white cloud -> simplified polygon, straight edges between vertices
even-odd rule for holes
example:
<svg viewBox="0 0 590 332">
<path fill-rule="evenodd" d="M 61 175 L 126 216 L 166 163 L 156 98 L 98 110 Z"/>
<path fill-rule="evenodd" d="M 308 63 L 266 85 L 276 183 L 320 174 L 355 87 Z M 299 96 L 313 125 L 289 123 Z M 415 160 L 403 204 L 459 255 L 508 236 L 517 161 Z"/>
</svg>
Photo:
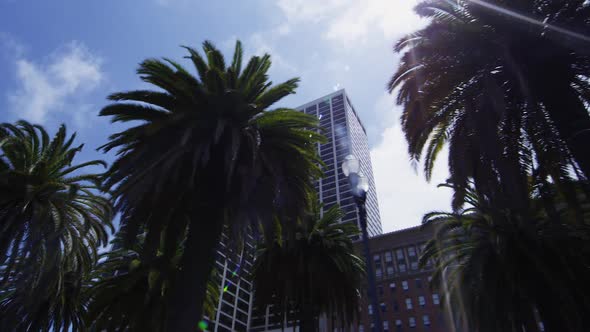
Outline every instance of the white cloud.
<svg viewBox="0 0 590 332">
<path fill-rule="evenodd" d="M 284 23 L 280 25 L 276 30 L 278 34 L 279 35 L 283 36 L 289 34 L 291 31 L 291 27 L 288 23 Z"/>
<path fill-rule="evenodd" d="M 103 74 L 101 70 L 101 59 L 91 54 L 83 44 L 76 42 L 72 42 L 50 55 L 50 63 L 39 64 L 22 57 L 16 60 L 16 71 L 20 86 L 18 90 L 8 95 L 13 111 L 21 118 L 38 123 L 43 123 L 52 111 L 62 111 L 66 102 L 70 101 L 95 89 L 103 79 Z M 72 104 L 68 109 L 76 107 Z"/>
<path fill-rule="evenodd" d="M 448 176 L 446 166 L 447 154 L 445 150 L 439 155 L 432 180 L 428 183 L 421 172 L 417 172 L 412 167 L 408 159 L 407 145 L 398 120 L 396 119 L 393 124 L 382 132 L 381 140 L 371 151 L 371 156 L 382 223 L 384 232 L 388 232 L 413 226 L 419 225 L 424 214 L 434 210 L 449 210 L 451 193 L 447 188 L 437 188 L 437 184 L 445 182 Z M 377 103 L 377 108 L 384 107 L 386 98 L 381 98 Z M 395 118 L 399 113 L 393 111 L 390 105 L 389 112 L 394 114 L 390 119 Z"/>
<path fill-rule="evenodd" d="M 387 39 L 393 39 L 398 38 L 421 27 L 424 21 L 413 13 L 413 8 L 418 2 L 414 0 L 362 0 L 360 1 L 352 1 L 350 5 L 344 11 L 337 15 L 330 21 L 326 36 L 329 39 L 337 41 L 350 46 L 354 46 L 359 42 L 365 42 L 368 38 L 373 38 L 373 34 L 380 33 Z"/>
<path fill-rule="evenodd" d="M 6 56 L 7 58 L 12 59 L 17 57 L 21 57 L 25 51 L 25 47 L 20 43 L 16 39 L 10 35 L 4 32 L 0 31 L 0 55 Z"/>
<path fill-rule="evenodd" d="M 394 95 L 390 94 L 384 91 L 381 96 L 377 100 L 374 107 L 375 111 L 375 116 L 383 127 L 388 127 L 393 125 L 397 119 L 399 114 L 399 110 L 396 110 L 395 98 Z"/>
<path fill-rule="evenodd" d="M 448 178 L 446 149 L 440 154 L 431 183 L 426 182 L 423 174 L 412 167 L 407 151 L 407 145 L 399 123 L 400 112 L 395 105 L 395 97 L 383 91 L 389 75 L 388 71 L 399 61 L 399 55 L 393 55 L 390 46 L 397 39 L 422 27 L 427 23 L 412 11 L 418 0 L 330 0 L 324 1 L 302 0 L 278 0 L 278 7 L 284 16 L 283 28 L 292 38 L 300 37 L 304 56 L 295 58 L 289 57 L 296 53 L 284 53 L 287 58 L 304 70 L 302 77 L 307 78 L 304 93 L 306 97 L 317 98 L 325 89 L 345 87 L 350 93 L 371 137 L 376 133 L 380 136 L 371 150 L 371 155 L 383 228 L 387 232 L 420 224 L 423 215 L 431 210 L 450 210 L 451 191 L 444 188 L 437 188 L 437 184 L 444 182 Z M 271 31 L 269 40 L 270 44 L 281 40 L 281 24 Z"/>
<path fill-rule="evenodd" d="M 277 68 L 288 74 L 292 74 L 297 73 L 297 68 L 283 57 L 271 44 L 263 35 L 259 33 L 255 33 L 250 36 L 248 45 L 253 49 L 254 55 L 261 55 L 267 53 L 271 55 L 271 60 L 273 65 L 270 70 Z M 243 57 L 246 59 L 249 57 Z"/>
<path fill-rule="evenodd" d="M 155 0 L 155 3 L 162 6 L 167 6 L 172 5 L 172 4 L 181 2 L 184 3 L 187 1 L 185 0 Z"/>
<path fill-rule="evenodd" d="M 393 39 L 398 38 L 423 26 L 426 21 L 420 18 L 414 13 L 413 8 L 418 2 L 417 0 L 333 0 L 325 1 L 303 0 L 282 0 L 277 3 L 289 22 L 322 22 L 326 24 L 324 37 L 330 40 L 335 41 L 344 46 L 353 47 L 375 37 L 375 33 L 387 39 Z"/>
<path fill-rule="evenodd" d="M 75 111 L 71 113 L 73 123 L 76 128 L 80 129 L 84 129 L 91 128 L 94 122 L 89 119 L 96 119 L 96 114 L 97 116 L 95 105 L 91 104 L 81 104 L 76 106 Z"/>
<path fill-rule="evenodd" d="M 289 21 L 314 21 L 316 22 L 326 18 L 331 13 L 345 5 L 350 1 L 346 0 L 324 0 L 320 1 L 306 0 L 280 0 L 276 3 L 286 16 Z"/>
</svg>

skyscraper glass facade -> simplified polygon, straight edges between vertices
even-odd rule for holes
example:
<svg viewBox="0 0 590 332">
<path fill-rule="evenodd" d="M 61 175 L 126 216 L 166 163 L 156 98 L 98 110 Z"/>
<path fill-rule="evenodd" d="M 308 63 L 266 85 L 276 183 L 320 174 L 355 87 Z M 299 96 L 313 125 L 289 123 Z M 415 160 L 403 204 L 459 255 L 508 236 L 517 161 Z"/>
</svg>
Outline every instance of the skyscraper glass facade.
<svg viewBox="0 0 590 332">
<path fill-rule="evenodd" d="M 368 178 L 370 186 L 366 199 L 367 219 L 367 229 L 370 237 L 382 234 L 382 230 L 379 211 L 366 131 L 344 89 L 338 91 L 305 104 L 296 109 L 317 117 L 328 141 L 324 144 L 318 144 L 318 151 L 324 164 L 324 176 L 316 184 L 319 200 L 324 203 L 324 210 L 338 203 L 345 214 L 341 222 L 353 222 L 360 226 L 359 218 L 355 203 L 346 176 L 342 173 L 341 165 L 347 155 L 353 154 L 360 160 L 362 173 Z M 249 330 L 253 332 L 272 331 L 282 331 L 282 324 L 290 330 L 296 322 L 290 320 L 283 322 L 278 321 L 273 313 L 272 306 L 254 309 Z M 327 331 L 327 320 L 323 317 L 319 322 L 321 331 Z"/>
<path fill-rule="evenodd" d="M 297 108 L 307 114 L 317 116 L 328 140 L 325 144 L 318 144 L 318 151 L 325 165 L 324 176 L 316 185 L 320 201 L 324 203 L 324 209 L 329 208 L 338 203 L 345 214 L 342 222 L 354 222 L 360 226 L 358 213 L 347 179 L 341 171 L 341 165 L 347 155 L 353 154 L 361 161 L 361 172 L 368 178 L 370 186 L 366 202 L 368 230 L 369 236 L 375 236 L 381 234 L 382 230 L 370 155 L 366 131 L 344 89 L 318 99 Z"/>
<path fill-rule="evenodd" d="M 207 331 L 214 332 L 249 331 L 248 325 L 250 321 L 252 302 L 252 286 L 251 271 L 253 260 L 254 249 L 252 245 L 252 239 L 246 241 L 244 250 L 240 254 L 232 253 L 225 244 L 228 241 L 225 233 L 218 249 L 215 265 L 216 274 L 215 278 L 220 290 L 220 295 L 216 311 L 214 317 L 207 317 L 208 326 Z"/>
</svg>

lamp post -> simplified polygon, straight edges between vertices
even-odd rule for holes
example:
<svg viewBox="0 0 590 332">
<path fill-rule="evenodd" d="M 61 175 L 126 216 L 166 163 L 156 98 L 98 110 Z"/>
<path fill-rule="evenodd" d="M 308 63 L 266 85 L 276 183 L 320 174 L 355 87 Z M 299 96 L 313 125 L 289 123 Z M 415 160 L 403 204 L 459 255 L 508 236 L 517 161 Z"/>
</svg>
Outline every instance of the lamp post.
<svg viewBox="0 0 590 332">
<path fill-rule="evenodd" d="M 360 219 L 360 223 L 362 234 L 362 242 L 368 278 L 368 287 L 367 292 L 372 308 L 372 317 L 375 327 L 375 331 L 382 331 L 382 325 L 380 315 L 380 309 L 377 302 L 375 276 L 371 262 L 371 256 L 369 246 L 367 227 L 367 214 L 365 205 L 367 193 L 369 189 L 369 184 L 368 180 L 360 171 L 360 161 L 353 155 L 346 156 L 342 165 L 342 170 L 344 174 L 348 179 L 351 190 L 356 203 Z"/>
</svg>

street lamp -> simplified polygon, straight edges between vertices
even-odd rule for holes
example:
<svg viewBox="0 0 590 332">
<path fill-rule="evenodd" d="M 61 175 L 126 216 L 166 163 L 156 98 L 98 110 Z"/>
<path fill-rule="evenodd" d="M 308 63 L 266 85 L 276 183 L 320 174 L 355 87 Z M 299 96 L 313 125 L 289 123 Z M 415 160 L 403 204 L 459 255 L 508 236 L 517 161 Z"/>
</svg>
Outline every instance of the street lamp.
<svg viewBox="0 0 590 332">
<path fill-rule="evenodd" d="M 367 292 L 372 308 L 372 313 L 373 321 L 376 331 L 382 331 L 382 325 L 380 315 L 380 308 L 377 302 L 375 276 L 371 262 L 371 258 L 369 246 L 367 227 L 367 214 L 365 205 L 367 193 L 369 189 L 369 184 L 368 180 L 360 171 L 360 161 L 353 155 L 347 155 L 342 164 L 342 170 L 344 174 L 348 179 L 352 194 L 355 199 L 360 219 L 360 223 L 362 234 L 362 242 L 368 278 L 368 287 Z"/>
</svg>

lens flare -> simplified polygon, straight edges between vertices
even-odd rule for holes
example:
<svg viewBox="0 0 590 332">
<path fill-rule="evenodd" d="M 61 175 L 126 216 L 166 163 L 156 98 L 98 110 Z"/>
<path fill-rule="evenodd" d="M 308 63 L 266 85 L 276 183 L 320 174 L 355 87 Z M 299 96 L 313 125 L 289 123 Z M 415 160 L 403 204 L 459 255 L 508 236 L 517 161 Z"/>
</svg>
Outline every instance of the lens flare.
<svg viewBox="0 0 590 332">
<path fill-rule="evenodd" d="M 206 321 L 202 320 L 198 322 L 198 328 L 202 331 L 206 331 L 206 330 L 208 327 L 208 323 Z"/>
<path fill-rule="evenodd" d="M 532 17 L 527 16 L 509 9 L 480 0 L 467 0 L 487 9 L 495 11 L 511 17 L 515 19 L 519 20 L 540 26 L 544 27 L 546 29 L 554 31 L 570 37 L 582 40 L 586 42 L 590 42 L 590 37 L 580 33 L 561 27 L 555 25 L 549 24 L 545 21 L 542 21 Z"/>
<path fill-rule="evenodd" d="M 238 271 L 239 273 L 240 268 L 240 264 L 238 264 L 236 268 L 232 273 L 232 276 L 235 276 L 233 277 L 237 276 Z"/>
</svg>

